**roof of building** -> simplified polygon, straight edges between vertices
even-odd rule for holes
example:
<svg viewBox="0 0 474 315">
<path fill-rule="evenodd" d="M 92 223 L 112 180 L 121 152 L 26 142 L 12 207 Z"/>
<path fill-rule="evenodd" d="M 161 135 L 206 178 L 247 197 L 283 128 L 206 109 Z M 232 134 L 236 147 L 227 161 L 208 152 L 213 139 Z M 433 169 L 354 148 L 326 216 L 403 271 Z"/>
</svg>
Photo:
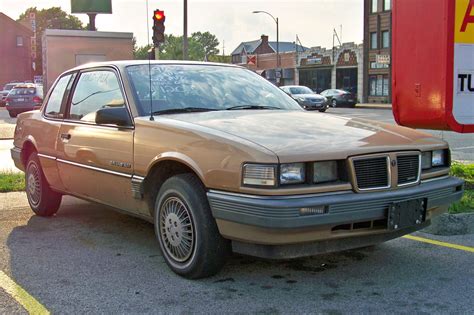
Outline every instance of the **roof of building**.
<svg viewBox="0 0 474 315">
<path fill-rule="evenodd" d="M 29 28 L 21 23 L 16 21 L 5 14 L 1 12 L 0 13 L 0 20 L 2 20 L 8 23 L 14 24 L 19 28 L 26 32 L 33 34 L 33 31 Z"/>
<path fill-rule="evenodd" d="M 259 40 L 250 41 L 246 42 L 242 42 L 230 55 L 240 54 L 244 48 L 247 54 L 253 54 L 255 50 L 259 47 L 263 40 L 259 39 Z M 279 52 L 290 52 L 295 51 L 295 42 L 283 42 L 279 41 Z M 276 52 L 277 48 L 277 41 L 269 41 L 268 43 L 271 48 Z M 297 45 L 298 52 L 299 51 L 307 50 L 309 48 L 299 45 Z"/>
</svg>

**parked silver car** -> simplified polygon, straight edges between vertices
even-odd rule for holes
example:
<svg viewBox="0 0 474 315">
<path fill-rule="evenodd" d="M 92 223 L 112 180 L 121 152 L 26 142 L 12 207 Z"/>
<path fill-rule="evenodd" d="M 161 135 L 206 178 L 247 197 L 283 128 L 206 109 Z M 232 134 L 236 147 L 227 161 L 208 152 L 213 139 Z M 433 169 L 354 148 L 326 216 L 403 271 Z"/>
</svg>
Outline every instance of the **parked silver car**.
<svg viewBox="0 0 474 315">
<path fill-rule="evenodd" d="M 301 107 L 306 110 L 318 110 L 321 112 L 325 112 L 328 107 L 327 99 L 323 96 L 315 93 L 309 88 L 305 86 L 290 85 L 288 86 L 284 86 L 280 87 L 282 90 L 296 100 Z"/>
</svg>

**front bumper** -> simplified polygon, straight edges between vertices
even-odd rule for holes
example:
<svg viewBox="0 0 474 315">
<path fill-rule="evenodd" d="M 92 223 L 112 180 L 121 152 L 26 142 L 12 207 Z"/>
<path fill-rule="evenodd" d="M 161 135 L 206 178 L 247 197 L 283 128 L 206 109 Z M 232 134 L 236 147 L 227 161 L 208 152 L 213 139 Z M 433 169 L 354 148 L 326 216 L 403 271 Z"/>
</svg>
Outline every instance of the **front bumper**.
<svg viewBox="0 0 474 315">
<path fill-rule="evenodd" d="M 21 155 L 22 150 L 19 148 L 15 147 L 11 149 L 10 148 L 11 157 L 14 162 L 15 166 L 19 169 L 23 171 L 24 171 L 25 168 L 22 162 Z"/>
<path fill-rule="evenodd" d="M 320 241 L 337 240 L 355 236 L 379 235 L 381 239 L 398 237 L 411 231 L 419 229 L 428 224 L 432 216 L 446 210 L 450 204 L 461 199 L 463 192 L 463 181 L 454 177 L 445 178 L 429 181 L 413 187 L 390 191 L 363 193 L 345 192 L 325 194 L 286 196 L 253 196 L 213 191 L 208 191 L 208 197 L 213 216 L 215 217 L 220 231 L 223 236 L 238 242 L 235 244 L 254 244 L 278 246 Z M 424 199 L 426 203 L 426 222 L 405 230 L 390 230 L 386 227 L 374 229 L 365 229 L 340 233 L 337 227 L 347 224 L 352 224 L 362 222 L 379 222 L 387 219 L 389 207 L 395 203 L 413 199 Z M 300 215 L 300 208 L 325 206 L 327 210 L 323 214 L 305 215 Z"/>
</svg>

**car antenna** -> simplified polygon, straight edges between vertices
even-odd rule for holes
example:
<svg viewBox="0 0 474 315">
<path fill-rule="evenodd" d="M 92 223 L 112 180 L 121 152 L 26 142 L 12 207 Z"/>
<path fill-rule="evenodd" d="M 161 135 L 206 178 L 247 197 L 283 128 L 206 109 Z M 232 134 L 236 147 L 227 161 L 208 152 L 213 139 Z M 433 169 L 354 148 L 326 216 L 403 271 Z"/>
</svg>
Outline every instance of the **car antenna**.
<svg viewBox="0 0 474 315">
<path fill-rule="evenodd" d="M 146 0 L 146 6 L 147 26 L 147 39 L 148 45 L 150 48 L 148 52 L 148 68 L 149 80 L 150 110 L 150 116 L 149 120 L 154 122 L 153 110 L 152 89 L 151 68 L 151 54 L 153 53 L 153 49 L 150 45 L 150 41 L 149 22 L 149 11 L 148 0 Z"/>
</svg>

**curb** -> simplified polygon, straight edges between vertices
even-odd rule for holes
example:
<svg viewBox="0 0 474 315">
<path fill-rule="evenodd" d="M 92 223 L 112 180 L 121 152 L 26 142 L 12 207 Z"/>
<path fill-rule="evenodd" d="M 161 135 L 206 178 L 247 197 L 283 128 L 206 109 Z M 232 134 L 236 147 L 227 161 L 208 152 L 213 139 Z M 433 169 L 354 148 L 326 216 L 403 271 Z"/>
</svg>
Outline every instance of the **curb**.
<svg viewBox="0 0 474 315">
<path fill-rule="evenodd" d="M 474 213 L 469 213 L 451 214 L 445 213 L 431 220 L 431 225 L 421 231 L 423 232 L 435 235 L 442 235 L 444 236 L 457 235 L 474 234 Z"/>
<path fill-rule="evenodd" d="M 387 110 L 392 110 L 392 107 L 389 105 L 382 105 L 360 104 L 356 104 L 356 108 L 370 109 Z"/>
</svg>

